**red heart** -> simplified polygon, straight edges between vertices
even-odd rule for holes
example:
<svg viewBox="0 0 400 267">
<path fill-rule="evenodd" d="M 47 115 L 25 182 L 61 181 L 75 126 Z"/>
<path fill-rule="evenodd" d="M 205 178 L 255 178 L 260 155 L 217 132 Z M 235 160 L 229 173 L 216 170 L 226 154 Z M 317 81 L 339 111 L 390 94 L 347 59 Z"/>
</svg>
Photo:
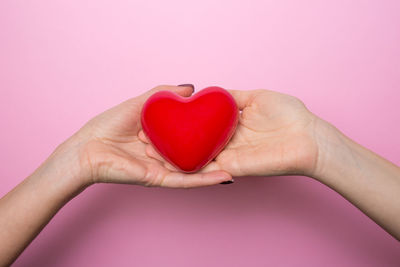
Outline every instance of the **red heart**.
<svg viewBox="0 0 400 267">
<path fill-rule="evenodd" d="M 169 162 L 174 166 L 184 172 L 194 172 L 199 170 L 217 156 L 227 143 L 235 131 L 238 120 L 239 112 L 235 101 L 229 92 L 219 87 L 209 87 L 190 97 L 183 97 L 175 93 L 168 91 L 161 91 L 154 94 L 147 100 L 143 107 L 141 115 L 141 121 L 144 132 L 155 149 Z"/>
</svg>

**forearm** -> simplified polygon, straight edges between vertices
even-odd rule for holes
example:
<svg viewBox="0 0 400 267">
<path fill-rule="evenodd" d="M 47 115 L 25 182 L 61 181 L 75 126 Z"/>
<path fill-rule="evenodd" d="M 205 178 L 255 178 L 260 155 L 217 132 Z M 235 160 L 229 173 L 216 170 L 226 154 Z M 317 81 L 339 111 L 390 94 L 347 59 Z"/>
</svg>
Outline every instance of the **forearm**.
<svg viewBox="0 0 400 267">
<path fill-rule="evenodd" d="M 66 151 L 57 151 L 31 175 L 0 200 L 0 266 L 5 266 L 11 264 L 25 248 L 36 236 L 64 204 L 85 188 L 85 185 L 81 182 L 76 169 L 71 167 L 71 163 L 75 162 L 75 155 Z"/>
<path fill-rule="evenodd" d="M 322 122 L 315 138 L 318 142 L 319 150 L 318 162 L 313 177 L 330 187 L 342 195 L 361 210 L 368 216 L 396 238 L 400 241 L 400 168 L 397 166 L 351 140 L 328 123 Z"/>
</svg>

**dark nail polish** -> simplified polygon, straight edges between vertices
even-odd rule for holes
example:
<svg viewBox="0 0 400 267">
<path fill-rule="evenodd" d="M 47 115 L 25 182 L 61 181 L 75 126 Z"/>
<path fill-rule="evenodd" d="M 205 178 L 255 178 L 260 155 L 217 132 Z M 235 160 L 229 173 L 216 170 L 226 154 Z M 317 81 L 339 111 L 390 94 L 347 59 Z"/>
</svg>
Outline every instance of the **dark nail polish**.
<svg viewBox="0 0 400 267">
<path fill-rule="evenodd" d="M 230 184 L 234 183 L 234 179 L 233 179 L 219 183 L 222 184 Z"/>
<path fill-rule="evenodd" d="M 195 89 L 193 84 L 181 84 L 177 86 L 188 87 L 192 87 L 193 92 L 194 90 Z"/>
</svg>

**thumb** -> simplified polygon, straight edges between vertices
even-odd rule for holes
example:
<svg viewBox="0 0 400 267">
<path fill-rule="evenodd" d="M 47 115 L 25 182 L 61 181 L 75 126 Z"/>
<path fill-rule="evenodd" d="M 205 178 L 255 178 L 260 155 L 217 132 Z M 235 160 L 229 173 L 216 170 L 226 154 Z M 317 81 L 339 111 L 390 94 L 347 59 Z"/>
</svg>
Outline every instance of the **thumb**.
<svg viewBox="0 0 400 267">
<path fill-rule="evenodd" d="M 239 109 L 242 110 L 246 107 L 250 105 L 253 101 L 263 90 L 250 90 L 246 91 L 240 90 L 228 90 L 228 92 L 232 95 L 235 100 L 237 104 Z"/>
</svg>

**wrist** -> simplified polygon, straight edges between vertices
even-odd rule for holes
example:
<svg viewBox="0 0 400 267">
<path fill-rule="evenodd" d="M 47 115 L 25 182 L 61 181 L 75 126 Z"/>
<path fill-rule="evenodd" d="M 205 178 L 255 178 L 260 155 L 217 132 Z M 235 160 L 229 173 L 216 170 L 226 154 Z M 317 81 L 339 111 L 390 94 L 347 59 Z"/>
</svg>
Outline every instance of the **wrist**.
<svg viewBox="0 0 400 267">
<path fill-rule="evenodd" d="M 344 168 L 344 167 L 354 160 L 351 153 L 351 141 L 333 125 L 319 118 L 315 130 L 315 140 L 318 152 L 316 162 L 313 170 L 310 175 L 310 176 L 326 184 L 329 184 L 329 179 L 336 174 L 339 174 Z"/>
<path fill-rule="evenodd" d="M 84 140 L 78 136 L 74 135 L 58 146 L 54 151 L 33 174 L 32 176 L 36 176 L 46 180 L 50 184 L 54 185 L 54 187 L 62 193 L 75 195 L 83 190 L 87 187 L 92 184 L 89 171 L 85 164 L 83 164 L 82 155 L 81 151 L 84 146 Z"/>
</svg>

